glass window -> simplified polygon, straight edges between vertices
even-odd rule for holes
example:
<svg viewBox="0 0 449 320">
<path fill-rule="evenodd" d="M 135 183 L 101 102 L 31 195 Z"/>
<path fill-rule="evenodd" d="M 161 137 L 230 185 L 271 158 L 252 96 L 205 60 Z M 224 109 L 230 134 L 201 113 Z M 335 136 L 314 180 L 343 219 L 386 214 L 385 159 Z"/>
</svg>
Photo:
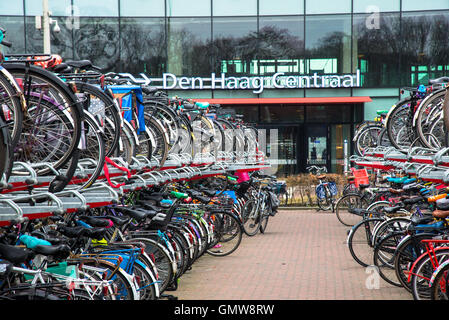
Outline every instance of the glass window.
<svg viewBox="0 0 449 320">
<path fill-rule="evenodd" d="M 259 30 L 258 35 L 259 39 L 258 66 L 258 73 L 263 74 L 280 72 L 289 73 L 304 73 L 304 23 L 302 17 L 287 17 L 259 17 Z"/>
<path fill-rule="evenodd" d="M 52 13 L 52 16 L 64 16 L 71 15 L 72 8 L 71 4 L 71 0 L 48 0 L 49 11 Z M 42 6 L 42 0 L 35 1 L 37 0 L 26 0 L 25 7 L 25 15 L 31 16 L 42 15 L 43 11 Z"/>
<path fill-rule="evenodd" d="M 0 46 L 0 51 L 6 54 L 21 53 L 25 52 L 24 24 L 23 16 L 14 17 L 0 16 L 0 26 L 7 31 L 4 39 L 12 43 L 12 47 L 9 48 L 5 46 Z"/>
<path fill-rule="evenodd" d="M 69 60 L 73 59 L 73 54 L 72 31 L 70 27 L 65 23 L 66 19 L 65 17 L 52 17 L 57 20 L 60 27 L 60 31 L 55 33 L 52 27 L 51 30 L 50 36 L 51 46 L 51 53 L 60 55 L 64 60 Z M 26 47 L 27 52 L 43 52 L 43 35 L 42 31 L 35 28 L 35 17 L 26 17 Z"/>
<path fill-rule="evenodd" d="M 313 14 L 336 13 L 351 13 L 351 0 L 319 0 L 321 1 L 313 0 L 306 0 L 306 14 Z"/>
<path fill-rule="evenodd" d="M 141 16 L 150 17 L 154 17 L 165 16 L 165 7 L 164 0 L 120 0 L 120 15 L 124 16 L 143 17 Z"/>
<path fill-rule="evenodd" d="M 368 14 L 359 14 L 353 16 L 353 50 L 354 58 L 353 73 L 358 69 L 361 71 L 361 76 L 362 86 L 366 87 L 389 86 L 396 86 L 400 85 L 399 71 L 398 67 L 400 63 L 400 17 L 399 13 L 380 13 L 378 17 L 373 18 Z"/>
<path fill-rule="evenodd" d="M 400 11 L 400 0 L 357 0 L 353 2 L 354 7 L 353 9 L 354 13 L 366 13 L 379 12 L 396 11 Z"/>
<path fill-rule="evenodd" d="M 415 10 L 419 11 L 428 10 L 432 10 L 449 9 L 449 1 L 447 0 L 435 0 L 424 2 L 420 0 L 402 0 L 402 10 L 404 11 Z"/>
<path fill-rule="evenodd" d="M 213 18 L 213 38 L 214 64 L 214 69 L 217 74 L 223 72 L 236 75 L 247 74 L 257 74 L 257 63 L 256 59 L 258 54 L 257 17 L 233 17 L 231 18 Z"/>
<path fill-rule="evenodd" d="M 278 1 L 266 0 L 259 0 L 259 15 L 287 15 L 304 14 L 304 1 L 300 0 L 282 0 Z"/>
<path fill-rule="evenodd" d="M 300 105 L 261 105 L 260 110 L 261 122 L 266 123 L 300 123 L 304 122 L 304 106 Z"/>
<path fill-rule="evenodd" d="M 74 10 L 78 12 L 80 16 L 89 16 L 93 17 L 104 16 L 118 16 L 118 0 L 98 0 L 94 1 L 90 0 L 73 0 Z"/>
<path fill-rule="evenodd" d="M 121 46 L 120 55 L 120 71 L 136 75 L 142 73 L 153 76 L 161 76 L 165 70 L 166 60 L 165 29 L 165 25 L 164 18 L 121 18 L 120 22 L 121 28 L 121 37 L 120 42 Z"/>
<path fill-rule="evenodd" d="M 13 0 L 11 1 L 0 1 L 0 15 L 23 15 L 23 0 Z"/>
<path fill-rule="evenodd" d="M 238 0 L 225 0 L 227 1 L 219 0 L 212 0 L 213 10 L 213 16 L 238 16 L 253 15 L 257 15 L 257 0 L 244 0 L 246 1 Z"/>
<path fill-rule="evenodd" d="M 400 73 L 403 77 L 400 83 L 413 85 L 422 84 L 427 84 L 429 79 L 445 76 L 449 75 L 449 15 L 443 12 L 421 12 L 403 13 L 402 22 L 402 31 L 401 42 L 398 43 L 401 50 L 401 68 Z"/>
<path fill-rule="evenodd" d="M 305 45 L 307 60 L 305 66 L 305 72 L 309 74 L 317 73 L 320 74 L 336 74 L 351 73 L 353 60 L 352 57 L 351 32 L 351 15 L 320 15 L 318 16 L 306 16 L 306 41 Z"/>
<path fill-rule="evenodd" d="M 344 105 L 334 104 L 332 105 L 323 105 L 325 106 L 317 105 L 306 106 L 306 122 L 351 122 L 351 105 Z"/>
<path fill-rule="evenodd" d="M 96 18 L 80 18 L 80 28 L 74 32 L 74 44 L 75 42 L 74 55 L 74 59 L 90 59 L 94 65 L 102 68 L 104 72 L 112 71 L 116 71 L 120 58 L 119 53 L 120 49 L 119 42 L 118 18 L 104 18 L 98 17 Z"/>
<path fill-rule="evenodd" d="M 192 2 L 183 0 L 167 0 L 167 16 L 211 16 L 211 0 L 196 0 L 193 5 Z"/>
<path fill-rule="evenodd" d="M 195 76 L 210 75 L 212 59 L 211 58 L 212 50 L 210 45 L 211 31 L 211 18 L 169 18 L 167 25 L 167 36 L 168 72 L 178 75 Z"/>
<path fill-rule="evenodd" d="M 220 114 L 228 112 L 233 115 L 242 115 L 245 120 L 246 123 L 257 123 L 259 122 L 259 118 L 258 105 L 230 105 L 226 106 L 222 106 L 224 107 L 220 110 Z"/>
</svg>

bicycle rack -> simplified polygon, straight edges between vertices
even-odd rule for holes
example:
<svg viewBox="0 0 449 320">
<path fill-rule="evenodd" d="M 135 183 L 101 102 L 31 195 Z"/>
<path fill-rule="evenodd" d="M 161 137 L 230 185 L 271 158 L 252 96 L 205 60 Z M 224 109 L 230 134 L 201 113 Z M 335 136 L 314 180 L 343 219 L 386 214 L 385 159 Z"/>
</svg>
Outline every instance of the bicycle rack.
<svg viewBox="0 0 449 320">
<path fill-rule="evenodd" d="M 109 168 L 109 175 L 112 182 L 124 184 L 118 188 L 113 188 L 105 182 L 104 172 L 102 172 L 95 182 L 88 188 L 81 189 L 80 185 L 88 179 L 93 173 L 96 163 L 93 159 L 84 159 L 80 160 L 71 181 L 67 185 L 64 190 L 56 193 L 48 192 L 48 186 L 54 179 L 56 175 L 64 174 L 64 170 L 54 170 L 49 163 L 30 164 L 22 162 L 14 162 L 13 173 L 0 194 L 0 227 L 24 219 L 36 219 L 66 213 L 83 212 L 88 209 L 119 203 L 121 197 L 128 192 L 178 181 L 185 181 L 205 178 L 238 171 L 252 171 L 270 167 L 264 154 L 260 151 L 253 153 L 241 153 L 240 157 L 236 152 L 217 152 L 216 156 L 210 153 L 199 154 L 192 158 L 189 154 L 170 154 L 161 169 L 156 158 L 149 159 L 143 156 L 133 157 L 131 165 L 127 163 L 120 157 L 110 159 L 132 172 L 129 180 L 125 172 L 115 167 Z M 36 171 L 42 168 L 48 168 L 55 175 L 39 176 Z"/>
</svg>

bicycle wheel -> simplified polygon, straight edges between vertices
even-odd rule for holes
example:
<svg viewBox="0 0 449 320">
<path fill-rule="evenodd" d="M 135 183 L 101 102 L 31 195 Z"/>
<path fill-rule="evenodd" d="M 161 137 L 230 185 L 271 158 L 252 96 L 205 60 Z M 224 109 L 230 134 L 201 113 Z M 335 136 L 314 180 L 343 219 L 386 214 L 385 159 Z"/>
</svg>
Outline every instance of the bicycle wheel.
<svg viewBox="0 0 449 320">
<path fill-rule="evenodd" d="M 269 216 L 270 218 L 270 214 L 267 209 L 267 207 L 262 214 L 261 221 L 261 223 L 259 229 L 262 234 L 265 233 L 268 224 Z"/>
<path fill-rule="evenodd" d="M 430 295 L 431 293 L 430 300 L 449 300 L 449 264 L 446 264 L 440 268 L 438 268 L 438 272 L 432 276 L 433 280 L 432 284 L 430 288 Z"/>
<path fill-rule="evenodd" d="M 158 120 L 153 118 L 150 114 L 144 113 L 145 125 L 148 129 L 154 140 L 151 142 L 155 145 L 152 146 L 152 152 L 151 156 L 156 158 L 159 162 L 159 164 L 162 168 L 167 158 L 168 154 L 169 143 L 168 145 L 169 138 L 166 129 L 162 126 Z"/>
<path fill-rule="evenodd" d="M 449 248 L 435 248 L 435 256 L 430 257 L 428 253 L 424 253 L 419 259 L 416 264 L 414 268 L 409 271 L 412 275 L 410 282 L 411 283 L 412 293 L 415 300 L 431 300 L 431 292 L 430 281 L 436 267 L 442 264 L 449 259 Z M 434 264 L 439 263 L 436 265 Z"/>
<path fill-rule="evenodd" d="M 357 224 L 353 227 L 351 229 L 347 239 L 347 244 L 350 252 L 355 261 L 362 266 L 366 267 L 372 264 L 373 258 L 373 231 L 376 225 L 383 222 L 385 220 L 381 218 L 373 218 L 369 219 L 366 219 Z"/>
<path fill-rule="evenodd" d="M 440 89 L 427 96 L 421 103 L 415 113 L 413 121 L 417 135 L 424 147 L 429 148 L 434 148 L 435 141 L 433 141 L 428 134 L 431 130 L 432 124 L 435 117 L 439 118 L 439 114 L 441 113 L 442 109 L 442 104 L 444 99 L 445 93 L 445 89 Z M 444 135 L 442 143 L 444 144 Z M 441 118 L 441 124 L 443 124 Z"/>
<path fill-rule="evenodd" d="M 105 142 L 104 136 L 96 120 L 87 112 L 85 112 L 85 119 L 83 120 L 84 130 L 84 136 L 81 138 L 85 145 L 83 150 L 81 152 L 78 162 L 87 172 L 88 179 L 81 180 L 79 189 L 84 189 L 91 186 L 101 174 L 105 160 Z M 77 179 L 73 179 L 71 183 L 77 183 Z"/>
<path fill-rule="evenodd" d="M 209 248 L 206 252 L 211 255 L 216 256 L 226 256 L 234 252 L 239 246 L 241 242 L 243 234 L 243 229 L 241 224 L 239 220 L 233 215 L 229 213 L 225 212 L 216 212 L 211 214 L 214 218 L 214 237 L 216 240 L 212 242 Z"/>
<path fill-rule="evenodd" d="M 261 222 L 260 212 L 258 210 L 258 203 L 253 199 L 249 199 L 244 205 L 242 209 L 242 220 L 244 233 L 249 236 L 254 236 L 259 230 Z"/>
<path fill-rule="evenodd" d="M 34 96 L 30 96 L 28 99 L 27 113 L 23 121 L 22 133 L 15 147 L 15 161 L 30 162 L 34 164 L 41 163 L 51 163 L 53 168 L 57 170 L 63 166 L 67 160 L 69 160 L 74 149 L 73 142 L 81 132 L 81 127 L 75 128 L 70 114 L 61 110 L 49 100 Z M 50 173 L 51 169 L 45 167 L 36 170 L 37 175 L 45 175 Z M 15 170 L 13 173 L 17 175 L 29 173 Z"/>
<path fill-rule="evenodd" d="M 362 131 L 358 135 L 355 144 L 355 150 L 358 155 L 362 156 L 367 148 L 373 148 L 377 146 L 377 145 L 382 128 L 382 126 L 377 124 L 370 124 L 363 127 Z"/>
<path fill-rule="evenodd" d="M 21 88 L 15 88 L 13 83 L 14 79 L 12 77 L 4 68 L 0 66 L 0 105 L 2 109 L 2 115 L 1 117 L 9 129 L 9 133 L 11 137 L 11 145 L 14 146 L 17 142 L 21 135 L 23 115 L 24 101 L 22 102 L 20 98 L 22 94 L 19 90 Z"/>
<path fill-rule="evenodd" d="M 385 236 L 394 232 L 405 232 L 407 227 L 410 223 L 410 218 L 404 217 L 394 217 L 396 218 L 391 218 L 386 220 L 382 223 L 378 225 L 378 227 L 374 230 L 373 239 L 373 243 L 376 244 Z"/>
<path fill-rule="evenodd" d="M 405 289 L 411 293 L 411 284 L 407 281 L 408 277 L 408 273 L 411 267 L 416 260 L 420 255 L 426 251 L 426 247 L 421 241 L 421 240 L 434 238 L 435 234 L 419 234 L 417 235 L 409 236 L 402 241 L 398 246 L 397 251 L 394 258 L 394 268 L 396 276 L 400 283 Z"/>
<path fill-rule="evenodd" d="M 355 193 L 353 194 L 348 194 L 340 198 L 337 202 L 335 206 L 335 212 L 338 219 L 343 225 L 352 227 L 359 222 L 362 218 L 362 216 L 349 212 L 354 209 L 366 208 L 368 205 L 368 201 L 359 194 Z"/>
<path fill-rule="evenodd" d="M 167 250 L 163 246 L 156 242 L 152 240 L 145 238 L 132 238 L 133 241 L 137 241 L 142 242 L 145 246 L 145 252 L 153 259 L 156 266 L 158 272 L 159 288 L 161 294 L 173 280 L 175 275 L 175 268 L 173 265 L 175 262 L 171 259 L 170 255 Z"/>
<path fill-rule="evenodd" d="M 9 176 L 12 168 L 13 160 L 13 155 L 12 144 L 10 135 L 10 131 L 3 125 L 5 125 L 3 121 L 0 116 L 0 181 L 6 182 L 9 180 Z"/>
<path fill-rule="evenodd" d="M 92 278 L 99 280 L 107 280 L 111 281 L 113 287 L 111 291 L 107 291 L 109 295 L 114 295 L 113 300 L 135 300 L 138 296 L 136 289 L 132 283 L 131 276 L 126 273 L 123 269 L 119 268 L 112 263 L 107 261 L 97 259 L 95 260 L 83 260 L 80 266 L 80 271 Z"/>
<path fill-rule="evenodd" d="M 65 145 L 62 153 L 62 149 L 58 150 L 57 159 L 55 158 L 51 161 L 53 169 L 57 170 L 70 162 L 70 168 L 66 172 L 72 172 L 71 168 L 77 166 L 77 161 L 72 161 L 72 155 L 77 148 L 81 137 L 81 122 L 83 115 L 83 109 L 77 98 L 65 82 L 58 78 L 51 72 L 36 66 L 14 63 L 4 63 L 4 66 L 17 81 L 21 81 L 23 85 L 23 92 L 27 105 L 27 109 L 39 106 L 38 101 L 44 101 L 48 104 L 52 104 L 56 108 L 66 115 L 70 123 L 66 123 L 66 131 L 64 136 L 52 136 L 52 143 L 59 141 L 60 146 Z M 38 172 L 43 175 L 52 173 L 52 169 L 48 168 L 44 168 Z M 24 114 L 23 124 L 30 123 L 29 115 Z M 35 123 L 41 119 L 31 119 Z M 35 140 L 42 137 L 34 135 Z M 51 150 L 50 152 L 55 156 L 56 154 Z M 46 134 L 42 131 L 41 134 Z"/>
<path fill-rule="evenodd" d="M 319 197 L 317 191 L 317 203 L 319 208 L 324 211 L 328 211 L 333 209 L 334 203 L 334 199 L 327 185 L 321 185 L 317 187 L 319 188 L 323 188 L 322 193 L 323 197 Z"/>
<path fill-rule="evenodd" d="M 145 266 L 142 262 L 136 261 L 133 266 L 133 274 L 136 276 L 138 285 L 137 290 L 139 293 L 140 300 L 156 300 L 156 291 L 155 286 L 156 284 L 153 278 L 151 270 Z"/>
<path fill-rule="evenodd" d="M 416 135 L 412 127 L 413 117 L 413 112 L 412 103 L 411 99 L 404 99 L 399 102 L 389 113 L 386 120 L 386 126 L 388 134 L 389 139 L 392 144 L 396 149 L 403 150 L 407 150 L 411 145 L 416 138 Z"/>
<path fill-rule="evenodd" d="M 76 93 L 83 95 L 83 103 L 85 107 L 85 110 L 89 111 L 96 119 L 101 121 L 105 136 L 105 153 L 107 157 L 111 156 L 114 151 L 118 146 L 120 137 L 120 131 L 122 120 L 119 107 L 111 96 L 104 92 L 99 88 L 91 84 L 83 82 L 77 81 L 75 82 L 76 88 Z"/>
<path fill-rule="evenodd" d="M 373 256 L 373 263 L 377 270 L 381 278 L 391 285 L 400 287 L 402 285 L 397 278 L 395 272 L 394 265 L 394 261 L 396 249 L 399 244 L 404 237 L 405 233 L 400 232 L 398 233 L 392 233 L 386 236 L 379 241 L 375 246 Z"/>
</svg>

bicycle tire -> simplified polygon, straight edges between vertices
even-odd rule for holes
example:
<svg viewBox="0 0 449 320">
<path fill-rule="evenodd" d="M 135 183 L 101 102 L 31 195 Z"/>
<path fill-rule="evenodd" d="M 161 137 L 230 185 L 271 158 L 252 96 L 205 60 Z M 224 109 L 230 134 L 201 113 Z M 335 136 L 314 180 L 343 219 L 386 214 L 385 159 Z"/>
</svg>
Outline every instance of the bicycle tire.
<svg viewBox="0 0 449 320">
<path fill-rule="evenodd" d="M 367 267 L 372 264 L 373 258 L 373 240 L 372 238 L 375 225 L 384 221 L 384 219 L 380 218 L 371 218 L 369 219 L 365 219 L 360 222 L 351 228 L 350 232 L 347 239 L 347 244 L 352 257 L 358 264 L 364 267 Z"/>
<path fill-rule="evenodd" d="M 377 243 L 374 248 L 373 259 L 373 264 L 377 269 L 379 276 L 385 281 L 390 284 L 394 286 L 401 287 L 400 283 L 396 276 L 394 268 L 394 260 L 396 249 L 398 245 L 403 238 L 405 234 L 401 232 L 399 233 L 392 233 L 386 236 Z"/>
<path fill-rule="evenodd" d="M 438 261 L 438 265 L 440 265 L 445 261 L 449 260 L 449 248 L 445 247 L 436 247 L 435 250 L 434 257 L 432 253 L 432 260 L 427 252 L 422 254 L 420 258 L 418 258 L 413 268 L 409 271 L 412 275 L 410 281 L 414 300 L 431 300 L 431 290 L 430 281 L 433 274 L 436 270 L 435 261 L 435 257 Z"/>
<path fill-rule="evenodd" d="M 12 76 L 6 71 L 7 70 L 0 65 L 0 106 L 2 106 L 2 118 L 5 124 L 7 124 L 11 138 L 11 145 L 15 146 L 19 139 L 22 131 L 23 110 L 25 102 L 20 99 L 24 97 L 23 96 L 20 88 L 16 88 L 13 82 L 14 80 Z M 5 112 L 9 112 L 7 113 L 8 118 L 5 117 Z"/>
<path fill-rule="evenodd" d="M 243 234 L 243 229 L 241 224 L 238 218 L 231 214 L 227 212 L 219 212 L 211 214 L 215 216 L 214 222 L 215 224 L 214 232 L 217 239 L 215 244 L 212 243 L 208 250 L 206 252 L 213 256 L 226 256 L 234 252 L 239 247 L 242 240 Z M 217 247 L 218 244 L 221 247 Z"/>
<path fill-rule="evenodd" d="M 413 101 L 410 98 L 402 100 L 395 105 L 389 113 L 386 119 L 386 126 L 388 134 L 390 141 L 395 148 L 399 150 L 404 150 L 410 146 L 416 138 L 412 126 L 413 117 L 411 101 Z M 400 138 L 398 138 L 399 132 L 402 129 L 408 130 L 408 136 L 407 133 Z M 399 146 L 398 140 L 405 144 Z"/>
<path fill-rule="evenodd" d="M 255 212 L 258 208 L 257 202 L 253 199 L 249 199 L 251 200 L 246 201 L 242 209 L 242 221 L 244 233 L 249 236 L 255 236 L 259 230 L 261 221 L 260 216 L 260 212 Z"/>
<path fill-rule="evenodd" d="M 335 206 L 335 211 L 337 218 L 343 225 L 351 227 L 360 221 L 362 217 L 348 211 L 351 209 L 360 208 L 367 208 L 368 204 L 367 200 L 357 193 L 352 194 L 348 194 L 341 197 L 337 202 Z"/>
<path fill-rule="evenodd" d="M 438 268 L 432 276 L 432 283 L 430 289 L 430 295 L 431 293 L 430 300 L 449 300 L 449 285 L 448 287 L 449 281 L 449 264 L 447 264 L 441 268 Z"/>
<path fill-rule="evenodd" d="M 70 162 L 70 167 L 66 172 L 72 172 L 71 168 L 77 166 L 77 161 L 72 161 L 72 155 L 77 148 L 81 137 L 81 121 L 83 117 L 83 111 L 82 106 L 69 86 L 59 78 L 51 72 L 36 66 L 16 63 L 5 63 L 3 65 L 10 74 L 16 79 L 22 79 L 24 85 L 23 94 L 28 105 L 31 88 L 29 84 L 33 85 L 33 83 L 40 84 L 44 83 L 48 87 L 46 91 L 58 104 L 58 106 L 64 110 L 69 110 L 70 117 L 73 125 L 73 136 L 69 147 L 67 151 L 54 168 L 57 169 L 62 167 Z M 51 168 L 42 170 L 42 174 L 47 174 L 51 172 Z M 24 81 L 25 75 L 27 75 L 27 81 Z M 72 177 L 66 177 L 69 179 Z"/>
<path fill-rule="evenodd" d="M 408 272 L 411 266 L 415 261 L 422 253 L 426 251 L 425 245 L 421 243 L 421 240 L 428 239 L 432 239 L 436 234 L 418 234 L 416 235 L 410 236 L 405 239 L 398 246 L 396 254 L 395 252 L 394 265 L 394 269 L 399 282 L 407 291 L 411 293 L 411 284 L 407 280 L 408 276 Z"/>
</svg>

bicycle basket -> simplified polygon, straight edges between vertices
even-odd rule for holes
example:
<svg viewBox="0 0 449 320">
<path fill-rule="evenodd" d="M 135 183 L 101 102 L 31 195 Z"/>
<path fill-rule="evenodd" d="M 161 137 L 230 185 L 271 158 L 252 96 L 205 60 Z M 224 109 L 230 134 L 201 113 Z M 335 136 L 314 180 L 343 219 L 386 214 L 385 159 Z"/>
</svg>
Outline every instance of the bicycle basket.
<svg viewBox="0 0 449 320">
<path fill-rule="evenodd" d="M 324 199 L 326 198 L 326 194 L 325 190 L 324 185 L 321 184 L 316 187 L 316 194 L 319 199 Z"/>
<path fill-rule="evenodd" d="M 335 182 L 330 182 L 328 183 L 329 189 L 330 191 L 332 196 L 337 196 L 338 192 L 337 186 Z"/>
</svg>

